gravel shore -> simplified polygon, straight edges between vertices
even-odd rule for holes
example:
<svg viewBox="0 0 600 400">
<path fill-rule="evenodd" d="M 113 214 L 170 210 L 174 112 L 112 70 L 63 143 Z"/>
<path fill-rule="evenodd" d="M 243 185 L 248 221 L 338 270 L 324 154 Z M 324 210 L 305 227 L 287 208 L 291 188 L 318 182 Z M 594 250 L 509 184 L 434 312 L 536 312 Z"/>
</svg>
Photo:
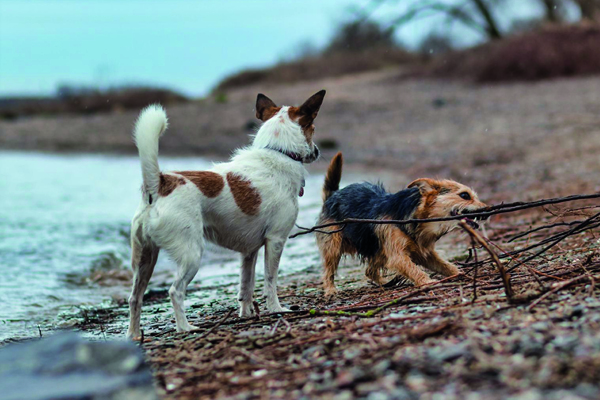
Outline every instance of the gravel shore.
<svg viewBox="0 0 600 400">
<path fill-rule="evenodd" d="M 203 291 L 191 287 L 187 314 L 200 331 L 187 334 L 175 334 L 167 293 L 159 289 L 148 294 L 144 310 L 144 347 L 162 397 L 171 399 L 234 398 L 503 399 L 594 399 L 600 397 L 600 306 L 597 279 L 600 267 L 597 233 L 592 230 L 569 237 L 536 260 L 512 272 L 513 289 L 529 300 L 522 304 L 510 303 L 494 265 L 488 262 L 476 270 L 466 253 L 471 241 L 463 232 L 452 233 L 439 244 L 445 255 L 461 264 L 463 275 L 423 290 L 404 284 L 391 288 L 376 287 L 367 281 L 356 261 L 345 261 L 340 271 L 341 296 L 329 302 L 322 297 L 319 261 L 306 265 L 303 272 L 282 277 L 279 292 L 283 302 L 296 311 L 286 315 L 265 315 L 246 321 L 227 314 L 236 307 L 234 284 Z M 476 86 L 458 82 L 404 79 L 402 71 L 391 70 L 321 81 L 232 91 L 218 101 L 210 99 L 169 107 L 170 129 L 161 142 L 161 154 L 224 157 L 245 142 L 256 126 L 253 108 L 256 93 L 263 92 L 278 103 L 295 104 L 324 87 L 328 92 L 316 123 L 316 136 L 324 150 L 323 160 L 309 168 L 318 175 L 335 151 L 343 150 L 347 171 L 380 177 L 391 190 L 397 190 L 416 178 L 426 176 L 456 179 L 476 189 L 481 199 L 490 204 L 600 191 L 600 78 L 570 79 L 527 84 Z M 0 122 L 0 147 L 7 149 L 134 153 L 130 133 L 136 111 L 88 116 L 35 117 Z M 564 228 L 558 226 L 508 243 L 509 238 L 534 226 L 581 219 L 594 213 L 595 202 L 590 201 L 492 218 L 487 231 L 499 254 L 520 249 Z M 126 319 L 125 299 L 117 299 L 113 305 L 92 309 L 74 317 L 75 325 L 92 337 L 122 336 Z M 531 303 L 553 289 L 539 304 Z M 505 258 L 506 263 L 516 262 L 519 257 Z M 488 257 L 480 248 L 479 260 Z M 316 255 L 316 246 L 305 250 Z"/>
</svg>

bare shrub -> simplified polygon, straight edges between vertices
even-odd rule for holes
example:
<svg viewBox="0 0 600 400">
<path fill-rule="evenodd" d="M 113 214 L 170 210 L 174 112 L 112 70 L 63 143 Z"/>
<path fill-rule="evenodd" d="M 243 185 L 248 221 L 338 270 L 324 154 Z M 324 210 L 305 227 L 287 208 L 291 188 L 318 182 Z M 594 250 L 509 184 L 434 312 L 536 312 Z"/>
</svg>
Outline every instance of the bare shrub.
<svg viewBox="0 0 600 400">
<path fill-rule="evenodd" d="M 128 109 L 138 109 L 154 103 L 169 104 L 188 101 L 186 97 L 173 91 L 166 89 L 146 87 L 121 87 L 102 91 L 95 88 L 63 85 L 58 88 L 56 97 L 45 98 L 39 97 L 5 98 L 0 99 L 0 118 L 13 119 L 21 116 L 37 114 L 59 114 L 63 113 L 88 114 Z"/>
<path fill-rule="evenodd" d="M 476 82 L 531 81 L 560 77 L 591 75 L 600 73 L 600 26 L 589 24 L 567 26 L 549 26 L 538 31 L 512 36 L 500 41 L 487 43 L 477 47 L 441 56 L 432 62 L 431 66 L 424 70 L 424 75 L 438 77 L 452 77 L 472 80 Z"/>
<path fill-rule="evenodd" d="M 321 52 L 316 54 L 312 52 L 298 59 L 282 63 L 270 68 L 245 70 L 226 78 L 219 83 L 213 91 L 217 93 L 238 87 L 262 83 L 285 83 L 339 76 L 404 64 L 414 61 L 417 57 L 402 49 L 395 41 L 391 30 L 385 30 L 375 23 L 371 22 L 351 22 L 341 26 L 328 46 Z"/>
</svg>

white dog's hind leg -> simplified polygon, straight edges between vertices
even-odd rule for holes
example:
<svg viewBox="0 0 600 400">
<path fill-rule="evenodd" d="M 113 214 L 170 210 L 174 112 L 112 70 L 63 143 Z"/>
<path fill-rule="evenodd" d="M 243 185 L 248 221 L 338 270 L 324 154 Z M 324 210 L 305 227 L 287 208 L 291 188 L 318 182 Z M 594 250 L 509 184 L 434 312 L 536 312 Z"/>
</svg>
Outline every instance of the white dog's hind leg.
<svg viewBox="0 0 600 400">
<path fill-rule="evenodd" d="M 135 338 L 140 336 L 140 321 L 141 309 L 143 301 L 143 296 L 153 272 L 158 256 L 159 248 L 151 245 L 144 247 L 136 240 L 132 240 L 132 258 L 133 280 L 132 291 L 129 300 L 130 318 L 129 327 L 127 333 L 127 338 Z"/>
<path fill-rule="evenodd" d="M 169 289 L 169 293 L 174 311 L 176 323 L 176 328 L 178 332 L 190 331 L 195 328 L 189 324 L 185 315 L 184 303 L 187 287 L 195 276 L 199 269 L 203 250 L 203 240 L 201 239 L 186 245 L 179 246 L 177 250 L 181 254 L 177 254 L 173 251 L 169 251 L 172 257 L 177 263 L 178 267 L 175 281 Z"/>
<path fill-rule="evenodd" d="M 240 308 L 239 317 L 250 317 L 254 315 L 253 301 L 254 297 L 255 279 L 255 268 L 257 260 L 258 250 L 248 254 L 242 255 L 242 264 L 240 274 L 240 288 L 238 300 L 239 300 Z"/>
<path fill-rule="evenodd" d="M 265 246 L 265 268 L 264 297 L 266 297 L 266 308 L 270 312 L 290 311 L 285 309 L 280 305 L 277 293 L 277 281 L 279 264 L 286 239 L 267 239 Z"/>
</svg>

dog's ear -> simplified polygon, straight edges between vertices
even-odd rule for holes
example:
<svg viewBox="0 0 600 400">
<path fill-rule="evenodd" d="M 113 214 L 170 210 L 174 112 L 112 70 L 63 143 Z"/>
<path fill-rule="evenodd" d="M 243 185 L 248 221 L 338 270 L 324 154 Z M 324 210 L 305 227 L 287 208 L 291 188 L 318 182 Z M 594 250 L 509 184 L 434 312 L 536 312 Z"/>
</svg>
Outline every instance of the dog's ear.
<svg viewBox="0 0 600 400">
<path fill-rule="evenodd" d="M 299 109 L 301 115 L 306 116 L 313 120 L 317 117 L 318 112 L 323 102 L 327 90 L 322 90 L 311 96 L 308 100 L 306 100 Z"/>
<path fill-rule="evenodd" d="M 256 107 L 256 117 L 261 120 L 265 121 L 272 117 L 274 113 L 272 112 L 268 112 L 269 110 L 277 108 L 277 105 L 270 99 L 266 96 L 261 93 L 257 94 Z"/>
<path fill-rule="evenodd" d="M 432 179 L 428 178 L 419 178 L 410 183 L 407 187 L 408 188 L 416 187 L 419 189 L 421 193 L 427 193 L 433 191 L 439 190 L 439 186 L 438 182 Z"/>
</svg>

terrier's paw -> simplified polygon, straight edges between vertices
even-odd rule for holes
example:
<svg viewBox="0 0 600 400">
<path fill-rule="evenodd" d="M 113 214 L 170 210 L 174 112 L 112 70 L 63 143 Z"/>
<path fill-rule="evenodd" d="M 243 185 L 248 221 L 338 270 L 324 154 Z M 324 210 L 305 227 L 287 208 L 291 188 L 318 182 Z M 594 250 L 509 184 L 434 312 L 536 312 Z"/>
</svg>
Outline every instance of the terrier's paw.
<svg viewBox="0 0 600 400">
<path fill-rule="evenodd" d="M 324 297 L 326 301 L 329 301 L 336 297 L 338 294 L 338 290 L 335 288 L 327 288 L 329 289 L 325 289 Z"/>
<path fill-rule="evenodd" d="M 415 286 L 419 287 L 431 284 L 437 282 L 436 280 L 430 278 L 426 278 L 414 283 Z"/>
<path fill-rule="evenodd" d="M 446 266 L 447 270 L 447 274 L 444 275 L 450 276 L 462 274 L 458 268 L 455 264 L 449 263 Z"/>
</svg>

